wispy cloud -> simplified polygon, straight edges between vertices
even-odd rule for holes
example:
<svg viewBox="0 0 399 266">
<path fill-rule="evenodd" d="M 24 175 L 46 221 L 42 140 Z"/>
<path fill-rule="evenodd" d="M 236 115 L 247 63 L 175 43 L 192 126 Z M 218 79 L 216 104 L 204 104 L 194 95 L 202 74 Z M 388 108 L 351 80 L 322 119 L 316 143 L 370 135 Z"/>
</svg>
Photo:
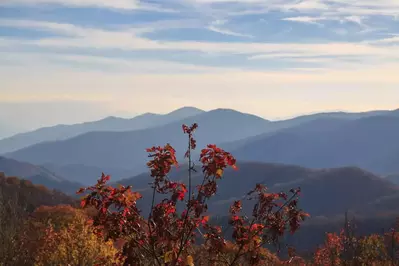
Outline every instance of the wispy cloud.
<svg viewBox="0 0 399 266">
<path fill-rule="evenodd" d="M 138 0 L 3 0 L 0 2 L 0 6 L 34 6 L 32 7 L 43 5 L 57 5 L 69 7 L 89 7 L 106 8 L 126 10 L 144 10 L 156 12 L 176 12 L 175 10 L 168 8 L 164 8 L 158 5 L 146 3 Z"/>
<path fill-rule="evenodd" d="M 368 43 L 377 44 L 394 44 L 398 43 L 399 45 L 399 35 L 393 35 L 392 37 L 380 39 L 378 40 L 371 41 Z"/>
<path fill-rule="evenodd" d="M 14 28 L 31 29 L 36 30 L 47 31 L 56 33 L 60 35 L 83 36 L 87 35 L 87 29 L 71 24 L 63 23 L 59 23 L 44 21 L 27 20 L 5 19 L 0 19 L 0 26 L 5 27 Z"/>
<path fill-rule="evenodd" d="M 338 16 L 352 16 L 377 15 L 396 16 L 399 9 L 399 3 L 395 0 L 328 0 L 272 0 L 268 1 L 254 0 L 238 0 L 234 1 L 222 0 L 186 0 L 189 2 L 204 3 L 208 4 L 213 3 L 233 3 L 236 5 L 240 5 L 244 7 L 243 14 L 249 14 L 252 10 L 254 13 L 265 12 L 275 10 L 304 13 L 312 12 L 321 16 L 327 15 L 328 14 Z M 228 6 L 223 6 L 223 8 L 228 8 Z M 236 10 L 233 5 L 231 8 Z"/>
<path fill-rule="evenodd" d="M 341 16 L 343 17 L 331 15 L 326 15 L 328 16 L 304 16 L 290 17 L 284 18 L 281 20 L 306 23 L 321 24 L 320 21 L 337 21 L 341 23 L 351 22 L 363 27 L 367 27 L 366 26 L 363 22 L 364 18 L 360 16 Z"/>
<path fill-rule="evenodd" d="M 218 20 L 214 21 L 206 28 L 214 32 L 220 33 L 221 34 L 239 37 L 251 38 L 255 37 L 249 34 L 245 34 L 237 32 L 224 28 L 222 27 L 229 21 L 225 20 Z"/>
<path fill-rule="evenodd" d="M 347 23 L 351 23 L 356 25 L 360 28 L 355 33 L 362 34 L 369 33 L 375 31 L 381 30 L 381 29 L 368 25 L 364 23 L 365 18 L 361 16 L 337 16 L 337 14 L 332 13 L 332 15 L 318 16 L 319 15 L 311 16 L 304 16 L 288 17 L 281 19 L 284 21 L 290 21 L 294 22 L 312 24 L 317 25 L 321 27 L 325 27 L 325 22 L 329 22 L 333 21 L 338 22 L 341 24 Z M 332 28 L 331 31 L 339 35 L 345 35 L 349 33 L 348 29 L 344 28 Z"/>
<path fill-rule="evenodd" d="M 215 32 L 226 35 L 241 37 L 252 38 L 254 37 L 252 35 L 244 34 L 232 31 L 227 29 L 223 29 L 213 26 L 209 26 L 208 29 L 214 32 Z"/>
<path fill-rule="evenodd" d="M 331 15 L 342 17 L 354 17 L 374 15 L 393 16 L 397 16 L 399 9 L 399 3 L 395 0 L 298 0 L 269 0 L 271 1 L 258 0 L 171 0 L 167 2 L 157 0 L 149 2 L 142 0 L 66 0 L 1 0 L 0 5 L 5 6 L 28 6 L 51 5 L 58 5 L 72 7 L 93 7 L 132 10 L 142 9 L 157 12 L 177 12 L 178 10 L 166 7 L 168 2 L 173 3 L 183 4 L 188 6 L 192 5 L 196 8 L 205 7 L 202 11 L 214 10 L 215 14 L 219 11 L 227 15 L 243 15 L 265 13 L 275 10 L 288 12 L 307 13 L 311 12 L 320 16 Z M 213 4 L 224 5 L 220 7 L 213 6 Z"/>
<path fill-rule="evenodd" d="M 291 1 L 286 1 L 287 3 L 283 5 L 283 9 L 302 11 L 309 12 L 311 11 L 326 10 L 330 7 L 329 6 L 326 2 L 327 1 L 313 0 L 306 0 L 304 1 L 299 1 L 295 2 Z"/>
<path fill-rule="evenodd" d="M 394 60 L 397 60 L 399 56 L 399 47 L 394 46 L 387 49 L 383 46 L 370 43 L 333 42 L 309 43 L 294 43 L 226 42 L 186 41 L 159 41 L 146 38 L 142 36 L 140 30 L 136 28 L 125 28 L 122 30 L 109 30 L 93 28 L 87 28 L 70 24 L 63 24 L 48 22 L 9 20 L 0 20 L 0 25 L 6 25 L 10 27 L 35 28 L 41 30 L 47 30 L 64 35 L 59 37 L 47 37 L 34 40 L 20 40 L 9 38 L 0 39 L 0 43 L 6 44 L 12 42 L 30 46 L 40 47 L 44 48 L 49 47 L 61 49 L 70 48 L 82 48 L 103 49 L 107 50 L 116 49 L 127 51 L 183 51 L 203 53 L 210 53 L 246 55 L 251 59 L 281 58 L 281 54 L 291 55 L 300 62 L 302 58 L 313 56 L 336 56 L 338 60 L 340 56 L 348 56 L 384 58 L 389 57 Z M 389 39 L 384 39 L 375 42 L 382 43 L 387 43 L 396 41 L 397 36 Z"/>
<path fill-rule="evenodd" d="M 107 73 L 111 72 L 116 73 L 143 74 L 150 73 L 155 74 L 178 73 L 182 74 L 187 73 L 212 73 L 238 71 L 239 68 L 233 69 L 229 69 L 218 67 L 203 66 L 187 63 L 181 63 L 159 60 L 150 60 L 148 59 L 142 60 L 113 57 L 98 56 L 74 54 L 73 53 L 65 54 L 46 52 L 0 52 L 0 63 L 9 62 L 13 62 L 14 68 L 27 67 L 46 69 L 54 68 L 60 71 L 66 71 L 71 67 L 65 63 L 72 63 L 75 69 L 82 69 L 86 72 L 102 72 Z"/>
<path fill-rule="evenodd" d="M 351 22 L 353 22 L 361 26 L 364 25 L 363 22 L 363 17 L 359 16 L 347 16 L 349 17 L 345 17 L 344 20 Z"/>
<path fill-rule="evenodd" d="M 317 21 L 325 20 L 323 18 L 317 17 L 301 16 L 299 17 L 292 17 L 284 18 L 281 20 L 287 21 L 291 21 L 305 23 L 314 24 L 322 26 L 322 24 Z"/>
</svg>

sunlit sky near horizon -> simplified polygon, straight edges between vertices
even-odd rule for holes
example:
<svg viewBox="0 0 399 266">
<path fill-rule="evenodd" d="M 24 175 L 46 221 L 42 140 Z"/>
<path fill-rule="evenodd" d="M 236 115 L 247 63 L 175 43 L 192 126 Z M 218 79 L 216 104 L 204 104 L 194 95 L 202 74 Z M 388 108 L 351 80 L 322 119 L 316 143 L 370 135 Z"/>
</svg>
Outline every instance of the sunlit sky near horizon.
<svg viewBox="0 0 399 266">
<path fill-rule="evenodd" d="M 333 110 L 358 111 L 399 108 L 399 0 L 135 0 L 0 0 L 0 130 L 7 127 L 11 132 L 62 123 L 73 123 L 98 119 L 111 115 L 129 117 L 145 112 L 166 113 L 183 106 L 195 106 L 202 109 L 230 108 L 272 119 L 284 118 L 302 114 Z"/>
</svg>

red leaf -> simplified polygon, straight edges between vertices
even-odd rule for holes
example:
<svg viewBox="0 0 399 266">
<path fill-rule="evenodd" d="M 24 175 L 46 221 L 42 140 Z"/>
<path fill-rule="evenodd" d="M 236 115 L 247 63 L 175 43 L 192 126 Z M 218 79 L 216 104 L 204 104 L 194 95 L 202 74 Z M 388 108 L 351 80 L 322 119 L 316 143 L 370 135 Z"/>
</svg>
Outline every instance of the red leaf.
<svg viewBox="0 0 399 266">
<path fill-rule="evenodd" d="M 206 224 L 209 220 L 209 216 L 204 216 L 201 221 L 201 222 L 203 225 Z"/>
</svg>

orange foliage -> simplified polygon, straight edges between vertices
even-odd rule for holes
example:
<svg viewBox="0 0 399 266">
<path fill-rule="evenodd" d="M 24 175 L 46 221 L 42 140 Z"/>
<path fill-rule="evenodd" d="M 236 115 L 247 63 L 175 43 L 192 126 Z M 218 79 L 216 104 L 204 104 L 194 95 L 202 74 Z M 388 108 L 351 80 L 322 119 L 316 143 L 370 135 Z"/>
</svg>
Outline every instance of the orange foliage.
<svg viewBox="0 0 399 266">
<path fill-rule="evenodd" d="M 69 265 L 73 266 L 88 265 L 93 265 L 100 262 L 100 259 L 106 259 L 106 262 L 101 262 L 101 265 L 113 265 L 119 261 L 115 259 L 117 250 L 110 241 L 104 241 L 96 236 L 90 229 L 87 214 L 82 210 L 76 209 L 68 205 L 53 206 L 55 207 L 43 206 L 37 208 L 28 220 L 25 226 L 25 230 L 22 248 L 31 254 L 30 260 L 35 261 L 35 265 Z"/>
</svg>

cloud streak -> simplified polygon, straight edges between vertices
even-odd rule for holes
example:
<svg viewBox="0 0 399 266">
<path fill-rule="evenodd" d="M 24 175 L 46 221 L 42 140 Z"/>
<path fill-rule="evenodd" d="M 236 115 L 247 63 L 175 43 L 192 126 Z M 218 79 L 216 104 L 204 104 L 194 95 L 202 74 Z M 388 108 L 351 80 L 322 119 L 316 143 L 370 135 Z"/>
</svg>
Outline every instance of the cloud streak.
<svg viewBox="0 0 399 266">
<path fill-rule="evenodd" d="M 262 57 L 255 54 L 270 53 L 301 53 L 308 56 L 313 55 L 345 56 L 350 55 L 365 56 L 369 55 L 382 56 L 399 56 L 399 47 L 392 47 L 389 51 L 385 47 L 364 43 L 336 42 L 323 43 L 261 43 L 253 42 L 249 43 L 237 42 L 214 42 L 192 41 L 159 41 L 146 38 L 135 32 L 135 28 L 120 30 L 108 30 L 102 29 L 81 27 L 70 24 L 61 24 L 49 22 L 21 21 L 0 20 L 0 25 L 6 25 L 10 27 L 22 27 L 33 28 L 48 30 L 55 32 L 59 32 L 69 36 L 41 38 L 37 40 L 21 40 L 2 38 L 5 42 L 10 41 L 19 42 L 22 44 L 49 47 L 67 48 L 71 47 L 80 48 L 112 49 L 131 50 L 166 50 L 204 52 L 214 53 L 243 54 L 253 55 L 252 59 Z M 388 42 L 383 40 L 380 42 Z"/>
<path fill-rule="evenodd" d="M 315 17 L 304 16 L 300 16 L 302 17 L 290 17 L 282 19 L 284 21 L 289 21 L 305 23 L 314 24 L 322 26 L 322 24 L 317 22 L 317 21 L 321 21 L 325 19 L 321 18 Z"/>
<path fill-rule="evenodd" d="M 211 31 L 225 35 L 240 37 L 251 38 L 255 37 L 249 34 L 245 34 L 232 31 L 228 29 L 226 29 L 220 28 L 227 23 L 227 20 L 217 20 L 213 22 L 212 22 L 210 26 L 207 27 L 207 29 L 211 30 Z"/>
<path fill-rule="evenodd" d="M 168 73 L 173 74 L 177 73 L 181 74 L 196 73 L 216 73 L 221 72 L 226 73 L 240 70 L 239 68 L 233 69 L 229 69 L 218 67 L 203 66 L 186 63 L 180 63 L 158 60 L 151 60 L 147 59 L 143 60 L 120 58 L 113 57 L 97 56 L 74 54 L 64 54 L 44 52 L 23 52 L 16 53 L 4 52 L 0 52 L 0 62 L 13 62 L 14 68 L 32 68 L 49 69 L 53 68 L 53 71 L 68 71 L 70 64 L 74 65 L 74 68 L 79 70 L 83 69 L 84 72 L 127 73 L 136 75 L 149 73 L 156 74 L 164 74 Z"/>
<path fill-rule="evenodd" d="M 0 2 L 0 6 L 12 7 L 27 6 L 33 7 L 46 6 L 60 6 L 76 8 L 85 7 L 103 8 L 107 9 L 124 10 L 128 10 L 132 11 L 139 10 L 158 12 L 174 13 L 177 11 L 169 8 L 163 8 L 162 6 L 153 4 L 146 3 L 142 1 L 136 0 L 3 0 Z"/>
<path fill-rule="evenodd" d="M 274 10 L 289 12 L 307 13 L 312 12 L 319 15 L 350 16 L 373 15 L 396 16 L 399 9 L 399 3 L 395 0 L 327 0 L 272 0 L 268 1 L 256 0 L 238 0 L 234 1 L 214 0 L 188 0 L 188 2 L 192 2 L 206 4 L 219 3 L 232 4 L 231 6 L 227 5 L 222 7 L 237 11 L 236 6 L 238 5 L 242 7 L 242 14 L 246 14 L 263 12 L 268 12 Z M 240 13 L 236 13 L 237 16 Z"/>
<path fill-rule="evenodd" d="M 322 71 L 338 69 L 372 68 L 396 63 L 399 69 L 399 47 L 392 45 L 398 42 L 397 36 L 367 42 L 339 42 L 277 43 L 245 42 L 218 42 L 196 41 L 159 41 L 142 36 L 146 33 L 156 31 L 155 29 L 144 25 L 137 27 L 128 27 L 124 26 L 120 29 L 109 30 L 98 28 L 89 28 L 75 25 L 41 21 L 15 20 L 0 20 L 0 25 L 16 28 L 24 28 L 48 31 L 61 36 L 33 39 L 0 38 L 0 47 L 11 47 L 23 49 L 38 49 L 43 52 L 42 60 L 50 60 L 57 65 L 64 64 L 74 64 L 81 68 L 92 68 L 105 71 L 116 71 L 138 73 L 190 73 L 230 71 L 234 69 L 249 70 L 253 69 L 253 65 L 264 65 L 263 70 L 267 70 L 274 64 L 279 64 L 281 70 L 291 71 L 309 69 L 318 69 Z M 163 54 L 184 52 L 197 54 L 197 58 L 202 58 L 200 65 L 194 61 L 177 63 L 169 60 L 137 59 L 130 59 L 81 56 L 69 52 L 65 55 L 48 56 L 46 50 L 49 49 L 62 53 L 68 50 L 90 49 L 109 52 L 117 50 L 125 52 L 155 52 Z M 215 67 L 207 64 L 205 59 L 207 54 L 212 54 L 219 57 L 238 56 L 244 58 L 241 64 Z M 17 62 L 17 57 L 3 56 L 3 61 L 8 58 L 8 62 Z M 224 21 L 214 23 L 214 25 L 225 25 Z M 41 61 L 37 58 L 31 62 Z"/>
</svg>

